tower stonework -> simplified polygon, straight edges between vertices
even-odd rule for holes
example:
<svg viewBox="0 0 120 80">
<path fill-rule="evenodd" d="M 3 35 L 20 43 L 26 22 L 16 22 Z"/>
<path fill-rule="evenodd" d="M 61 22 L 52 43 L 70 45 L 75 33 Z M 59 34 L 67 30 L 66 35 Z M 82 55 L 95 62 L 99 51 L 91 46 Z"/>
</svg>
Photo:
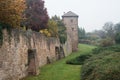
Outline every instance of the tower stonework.
<svg viewBox="0 0 120 80">
<path fill-rule="evenodd" d="M 67 38 L 68 38 L 69 43 L 71 43 L 72 46 L 71 47 L 72 47 L 72 51 L 77 51 L 78 50 L 78 15 L 70 11 L 64 14 L 64 15 L 62 16 L 63 22 L 65 25 L 67 30 Z M 70 39 L 71 39 L 71 40 Z M 71 41 L 71 42 L 70 42 Z"/>
</svg>

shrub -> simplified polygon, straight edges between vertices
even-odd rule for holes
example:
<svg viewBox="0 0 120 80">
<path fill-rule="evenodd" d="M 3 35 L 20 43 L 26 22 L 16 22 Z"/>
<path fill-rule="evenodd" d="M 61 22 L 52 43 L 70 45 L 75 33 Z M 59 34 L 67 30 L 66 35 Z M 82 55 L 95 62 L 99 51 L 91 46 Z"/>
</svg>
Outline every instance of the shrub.
<svg viewBox="0 0 120 80">
<path fill-rule="evenodd" d="M 117 33 L 115 37 L 115 42 L 119 44 L 120 44 L 120 33 Z"/>
<path fill-rule="evenodd" d="M 93 49 L 92 53 L 95 54 L 96 54 L 102 53 L 106 51 L 110 51 L 114 52 L 112 51 L 116 52 L 120 52 L 120 45 L 112 45 L 114 46 L 104 47 L 100 47 Z"/>
<path fill-rule="evenodd" d="M 105 47 L 110 46 L 114 44 L 114 41 L 112 39 L 108 38 L 101 40 L 100 46 L 103 47 Z"/>
<path fill-rule="evenodd" d="M 65 62 L 68 64 L 79 65 L 80 65 L 84 64 L 85 60 L 90 58 L 91 56 L 91 54 L 84 54 L 80 55 L 81 56 L 74 58 L 76 59 L 72 59 Z"/>
<path fill-rule="evenodd" d="M 120 52 L 104 51 L 103 53 L 95 55 L 88 59 L 82 67 L 81 76 L 81 80 L 120 80 Z"/>
<path fill-rule="evenodd" d="M 43 29 L 39 31 L 41 33 L 48 37 L 51 37 L 51 34 L 48 29 Z"/>
</svg>

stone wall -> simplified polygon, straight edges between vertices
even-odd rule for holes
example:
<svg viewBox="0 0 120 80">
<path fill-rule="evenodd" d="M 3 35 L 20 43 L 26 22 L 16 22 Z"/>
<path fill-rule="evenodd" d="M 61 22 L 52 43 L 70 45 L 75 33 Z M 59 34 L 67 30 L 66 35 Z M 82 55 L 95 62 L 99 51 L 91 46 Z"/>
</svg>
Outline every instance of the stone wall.
<svg viewBox="0 0 120 80">
<path fill-rule="evenodd" d="M 48 38 L 41 34 L 36 32 L 28 31 L 12 30 L 11 35 L 6 32 L 8 31 L 4 30 L 3 29 L 4 35 L 3 44 L 0 48 L 0 80 L 19 80 L 19 79 L 24 77 L 28 75 L 28 66 L 29 68 L 30 69 L 32 69 L 32 67 L 29 67 L 28 65 L 34 65 L 33 67 L 36 66 L 35 68 L 41 67 L 42 66 L 46 64 L 56 60 L 59 55 L 58 56 L 58 52 L 56 52 L 56 48 L 58 48 L 59 50 L 60 45 L 59 40 L 55 38 Z M 32 58 L 33 59 L 29 60 L 29 56 L 30 50 L 32 53 L 32 51 L 36 53 Z M 64 51 L 69 50 L 64 44 Z M 37 73 L 34 74 L 38 74 L 40 70 L 36 69 L 37 71 L 33 70 Z M 28 64 L 30 60 L 33 63 Z"/>
</svg>

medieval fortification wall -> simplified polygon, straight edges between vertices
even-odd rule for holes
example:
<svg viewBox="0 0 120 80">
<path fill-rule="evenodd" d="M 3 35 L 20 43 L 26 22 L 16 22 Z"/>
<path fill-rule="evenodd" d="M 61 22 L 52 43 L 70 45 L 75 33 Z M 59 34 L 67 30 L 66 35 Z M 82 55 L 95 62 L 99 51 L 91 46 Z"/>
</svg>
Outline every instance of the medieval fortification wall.
<svg viewBox="0 0 120 80">
<path fill-rule="evenodd" d="M 66 49 L 70 50 L 65 46 L 68 44 L 64 45 L 64 48 L 64 52 L 66 52 L 66 53 L 61 52 L 60 51 L 60 46 L 59 39 L 55 38 L 48 38 L 41 34 L 36 32 L 28 31 L 12 30 L 11 35 L 5 30 L 3 30 L 4 35 L 3 33 L 4 38 L 3 39 L 3 43 L 1 47 L 0 48 L 0 80 L 18 80 L 26 76 L 31 72 L 30 74 L 35 74 L 35 75 L 39 73 L 39 71 L 38 67 L 40 67 L 48 63 L 52 62 L 61 58 L 69 54 L 65 54 L 67 53 L 65 50 Z"/>
<path fill-rule="evenodd" d="M 55 38 L 47 37 L 42 34 L 41 34 L 37 32 L 29 31 L 13 30 L 10 32 L 11 34 L 8 33 L 7 30 L 3 30 L 3 43 L 0 47 L 0 80 L 18 80 L 28 75 L 36 75 L 40 73 L 39 68 L 40 67 L 44 65 L 60 59 L 68 55 L 73 51 L 77 51 L 78 47 L 78 15 L 77 15 L 70 11 L 62 16 L 63 17 L 63 21 L 65 25 L 67 30 L 66 29 L 67 35 L 67 40 L 65 44 L 63 45 L 60 44 L 59 39 Z"/>
</svg>

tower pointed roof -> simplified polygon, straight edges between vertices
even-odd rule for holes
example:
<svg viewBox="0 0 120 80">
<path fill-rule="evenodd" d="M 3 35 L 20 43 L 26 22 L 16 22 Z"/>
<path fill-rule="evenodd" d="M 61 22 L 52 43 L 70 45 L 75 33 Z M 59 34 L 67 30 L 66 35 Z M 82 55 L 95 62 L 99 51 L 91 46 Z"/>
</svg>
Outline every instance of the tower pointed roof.
<svg viewBox="0 0 120 80">
<path fill-rule="evenodd" d="M 66 13 L 61 17 L 77 17 L 79 16 L 71 11 L 70 11 Z"/>
</svg>

